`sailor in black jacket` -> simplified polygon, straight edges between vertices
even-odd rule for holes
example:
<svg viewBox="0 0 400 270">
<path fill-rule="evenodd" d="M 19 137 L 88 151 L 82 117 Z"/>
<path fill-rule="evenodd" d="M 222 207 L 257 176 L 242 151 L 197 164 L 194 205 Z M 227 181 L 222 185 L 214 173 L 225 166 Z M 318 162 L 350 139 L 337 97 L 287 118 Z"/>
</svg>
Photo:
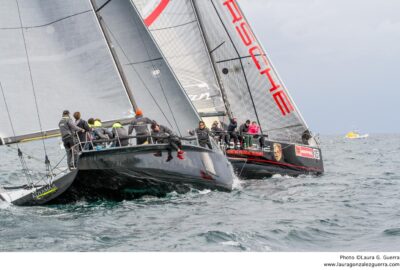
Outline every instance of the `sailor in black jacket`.
<svg viewBox="0 0 400 270">
<path fill-rule="evenodd" d="M 197 128 L 193 131 L 189 131 L 190 135 L 194 136 L 196 133 L 200 146 L 205 148 L 206 146 L 210 149 L 212 149 L 212 146 L 210 140 L 210 131 L 206 126 L 204 121 L 200 121 L 199 123 L 199 127 Z"/>
<path fill-rule="evenodd" d="M 75 133 L 80 132 L 85 132 L 85 130 L 77 126 L 76 125 L 72 119 L 70 118 L 70 114 L 68 110 L 65 110 L 62 115 L 62 118 L 59 123 L 59 127 L 64 147 L 66 151 L 67 155 L 67 161 L 69 169 L 71 169 L 75 168 L 77 155 L 77 149 L 73 150 L 74 145 L 76 144 Z M 71 158 L 74 153 L 74 159 Z"/>
<path fill-rule="evenodd" d="M 228 133 L 223 129 L 224 128 L 219 127 L 219 123 L 218 121 L 214 121 L 212 127 L 211 126 L 211 131 L 213 135 L 220 143 L 225 142 L 226 145 L 229 146 L 229 141 L 230 141 Z"/>
<path fill-rule="evenodd" d="M 148 118 L 143 116 L 143 112 L 139 109 L 137 109 L 135 118 L 132 122 L 129 127 L 128 134 L 131 135 L 134 129 L 137 137 L 138 135 L 138 139 L 136 137 L 137 145 L 141 145 L 145 143 L 149 140 L 148 139 L 149 134 L 148 125 L 154 123 L 152 122 L 155 122 Z"/>
<path fill-rule="evenodd" d="M 120 122 L 117 122 L 113 124 L 112 129 L 113 138 L 117 140 L 114 142 L 114 146 L 119 147 L 124 146 L 128 146 L 129 144 L 129 138 L 128 131 L 124 128 Z"/>
<path fill-rule="evenodd" d="M 162 144 L 165 143 L 170 145 L 167 149 L 168 153 L 167 163 L 168 162 L 173 159 L 172 154 L 172 150 L 176 150 L 177 152 L 177 157 L 182 160 L 184 159 L 184 151 L 181 150 L 182 146 L 181 142 L 178 136 L 171 130 L 169 128 L 158 124 L 154 122 L 151 126 L 151 131 L 152 129 L 151 135 L 153 138 L 154 142 L 158 144 Z M 162 157 L 162 152 L 160 151 L 156 153 L 153 155 Z"/>
<path fill-rule="evenodd" d="M 238 135 L 236 130 L 237 128 L 237 119 L 235 118 L 231 119 L 230 118 L 230 123 L 227 129 L 228 134 L 230 139 L 233 139 L 234 141 L 234 148 L 236 149 L 238 141 Z M 229 143 L 227 147 L 229 148 Z"/>
<path fill-rule="evenodd" d="M 89 135 L 91 131 L 91 129 L 87 121 L 83 120 L 81 117 L 81 113 L 79 112 L 75 112 L 74 114 L 75 122 L 76 126 L 77 126 L 84 130 L 84 132 L 79 132 L 78 135 L 79 140 L 81 144 L 81 150 L 83 147 L 86 151 L 86 148 L 89 149 L 89 144 L 86 145 L 86 141 L 90 141 Z"/>
<path fill-rule="evenodd" d="M 239 139 L 241 144 L 241 148 L 247 147 L 251 146 L 252 142 L 251 138 L 253 137 L 248 135 L 249 129 L 251 122 L 252 121 L 248 120 L 246 122 L 239 127 Z"/>
</svg>

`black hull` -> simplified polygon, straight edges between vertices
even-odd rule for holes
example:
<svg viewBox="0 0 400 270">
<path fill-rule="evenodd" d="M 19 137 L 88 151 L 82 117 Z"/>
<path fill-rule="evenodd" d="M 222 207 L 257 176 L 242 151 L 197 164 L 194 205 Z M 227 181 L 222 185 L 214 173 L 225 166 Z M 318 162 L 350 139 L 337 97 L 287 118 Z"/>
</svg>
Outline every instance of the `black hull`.
<svg viewBox="0 0 400 270">
<path fill-rule="evenodd" d="M 321 149 L 315 147 L 283 143 L 270 141 L 265 141 L 265 147 L 261 150 L 254 150 L 250 149 L 242 150 L 227 150 L 227 156 L 234 168 L 236 174 L 243 179 L 261 179 L 270 177 L 276 174 L 293 176 L 306 175 L 321 175 L 324 171 Z"/>
<path fill-rule="evenodd" d="M 31 206 L 42 205 L 50 203 L 70 188 L 76 177 L 78 171 L 74 170 L 76 171 L 69 172 L 59 176 L 49 185 L 42 185 L 31 188 L 26 186 L 16 187 L 5 187 L 0 190 L 0 200 L 6 201 L 12 204 L 19 206 Z"/>
<path fill-rule="evenodd" d="M 77 177 L 69 189 L 55 200 L 55 202 L 62 203 L 73 201 L 83 198 L 88 199 L 108 199 L 117 200 L 132 199 L 147 195 L 162 196 L 172 191 L 181 192 L 186 192 L 192 188 L 228 191 L 232 190 L 234 175 L 232 167 L 222 153 L 195 146 L 183 146 L 185 159 L 181 160 L 176 157 L 176 152 L 172 152 L 173 159 L 167 163 L 167 154 L 166 145 L 144 145 L 131 147 L 115 148 L 98 151 L 83 152 L 79 158 L 78 173 Z M 159 151 L 163 152 L 161 158 L 153 155 Z"/>
</svg>

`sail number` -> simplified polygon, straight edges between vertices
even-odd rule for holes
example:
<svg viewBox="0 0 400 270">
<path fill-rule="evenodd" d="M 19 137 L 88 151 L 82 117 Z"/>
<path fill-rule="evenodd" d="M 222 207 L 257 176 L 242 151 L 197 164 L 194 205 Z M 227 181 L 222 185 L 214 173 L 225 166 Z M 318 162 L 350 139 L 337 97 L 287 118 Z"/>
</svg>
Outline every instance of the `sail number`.
<svg viewBox="0 0 400 270">
<path fill-rule="evenodd" d="M 229 11 L 232 16 L 234 25 L 239 36 L 244 45 L 249 49 L 249 53 L 256 67 L 260 71 L 260 75 L 265 76 L 271 86 L 269 92 L 272 96 L 274 100 L 281 112 L 284 117 L 294 111 L 294 107 L 291 102 L 287 95 L 284 91 L 281 85 L 277 82 L 272 74 L 271 75 L 272 68 L 265 54 L 258 43 L 256 38 L 245 19 L 235 0 L 226 0 L 223 4 Z M 261 55 L 261 61 L 256 57 Z"/>
</svg>

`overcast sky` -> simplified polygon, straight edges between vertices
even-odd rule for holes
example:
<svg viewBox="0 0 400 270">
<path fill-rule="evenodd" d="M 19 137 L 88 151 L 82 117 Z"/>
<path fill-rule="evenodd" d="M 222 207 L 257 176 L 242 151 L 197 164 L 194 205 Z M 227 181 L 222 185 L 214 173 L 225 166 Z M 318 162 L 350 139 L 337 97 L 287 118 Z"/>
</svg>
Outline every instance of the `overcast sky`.
<svg viewBox="0 0 400 270">
<path fill-rule="evenodd" d="M 304 117 L 314 132 L 324 134 L 333 134 L 344 133 L 355 127 L 364 133 L 385 133 L 400 132 L 400 0 L 238 0 L 242 8 L 293 97 Z"/>
</svg>

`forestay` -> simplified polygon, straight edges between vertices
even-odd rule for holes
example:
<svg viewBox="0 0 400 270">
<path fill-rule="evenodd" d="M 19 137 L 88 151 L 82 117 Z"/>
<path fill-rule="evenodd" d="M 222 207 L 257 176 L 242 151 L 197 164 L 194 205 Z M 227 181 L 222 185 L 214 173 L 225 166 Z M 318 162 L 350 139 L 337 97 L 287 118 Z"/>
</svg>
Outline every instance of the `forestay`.
<svg viewBox="0 0 400 270">
<path fill-rule="evenodd" d="M 37 110 L 39 114 L 43 131 L 56 129 L 63 110 L 68 109 L 72 112 L 79 110 L 85 118 L 94 117 L 99 118 L 105 121 L 124 118 L 131 116 L 132 108 L 108 47 L 91 6 L 89 0 L 2 0 L 0 4 L 0 80 L 3 86 L 14 127 L 17 135 L 21 135 L 33 133 L 40 131 L 39 119 L 37 115 Z M 0 97 L 0 137 L 8 137 L 13 135 L 10 126 L 5 108 L 4 98 Z M 29 70 L 30 65 L 32 77 Z M 37 108 L 35 102 L 36 95 Z"/>
<path fill-rule="evenodd" d="M 162 124 L 167 125 L 182 135 L 187 135 L 187 130 L 194 128 L 198 123 L 199 118 L 194 108 L 185 92 L 179 83 L 166 62 L 144 24 L 137 11 L 129 0 L 115 0 L 111 1 L 101 0 L 97 0 L 95 3 L 99 10 L 98 12 L 102 19 L 106 29 L 110 37 L 117 56 L 121 63 L 123 71 L 132 89 L 135 100 L 138 106 L 143 110 L 144 114 Z"/>
<path fill-rule="evenodd" d="M 132 0 L 158 45 L 159 45 L 166 59 L 170 65 L 198 111 L 203 113 L 224 112 L 225 108 L 218 85 L 217 79 L 215 75 L 208 50 L 204 41 L 199 23 L 191 1 L 189 0 L 171 1 L 167 0 L 159 1 L 155 0 L 151 1 L 145 0 Z"/>
</svg>

